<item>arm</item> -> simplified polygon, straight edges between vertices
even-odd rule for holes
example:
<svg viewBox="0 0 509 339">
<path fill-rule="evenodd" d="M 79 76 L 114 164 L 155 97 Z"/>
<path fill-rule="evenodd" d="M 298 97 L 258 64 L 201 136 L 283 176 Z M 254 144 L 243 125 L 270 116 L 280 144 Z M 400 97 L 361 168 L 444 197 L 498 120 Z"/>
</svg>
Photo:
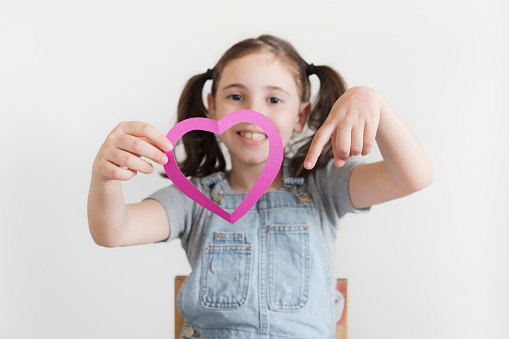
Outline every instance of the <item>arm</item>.
<svg viewBox="0 0 509 339">
<path fill-rule="evenodd" d="M 138 171 L 149 174 L 154 171 L 153 165 L 140 158 L 143 156 L 162 164 L 166 163 L 167 159 L 161 149 L 169 151 L 172 147 L 164 135 L 151 126 L 140 122 L 126 122 L 120 124 L 109 134 L 101 148 L 94 162 L 88 201 L 88 216 L 90 232 L 95 242 L 99 245 L 107 247 L 114 247 L 156 242 L 169 238 L 169 224 L 164 207 L 154 200 L 148 200 L 135 204 L 125 205 L 121 187 L 121 181 L 130 179 L 136 175 Z"/>
<path fill-rule="evenodd" d="M 306 162 L 310 161 L 313 167 L 324 145 L 331 139 L 333 147 L 336 167 L 340 167 L 354 155 L 365 155 L 371 152 L 375 139 L 385 160 L 376 163 L 358 165 L 351 174 L 349 185 L 350 198 L 354 207 L 361 208 L 402 197 L 424 188 L 430 184 L 432 179 L 432 171 L 430 163 L 423 149 L 415 137 L 408 128 L 395 113 L 380 93 L 367 87 L 354 87 L 343 94 L 337 101 L 324 124 L 317 132 L 311 146 Z"/>
<path fill-rule="evenodd" d="M 402 197 L 423 189 L 431 183 L 433 175 L 431 164 L 422 147 L 411 131 L 396 114 L 383 97 L 380 112 L 380 120 L 376 140 L 384 160 L 373 164 L 361 164 L 354 169 L 350 177 L 349 188 L 350 195 L 353 206 L 357 208 L 366 207 Z"/>
</svg>

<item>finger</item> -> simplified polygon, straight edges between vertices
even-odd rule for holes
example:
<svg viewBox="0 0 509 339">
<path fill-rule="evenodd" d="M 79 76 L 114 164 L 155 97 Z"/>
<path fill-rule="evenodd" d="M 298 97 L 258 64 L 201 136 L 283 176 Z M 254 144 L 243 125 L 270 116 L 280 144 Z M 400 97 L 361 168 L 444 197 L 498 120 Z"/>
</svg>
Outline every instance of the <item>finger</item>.
<svg viewBox="0 0 509 339">
<path fill-rule="evenodd" d="M 163 165 L 168 161 L 166 154 L 156 147 L 140 138 L 124 134 L 120 134 L 117 140 L 116 146 L 121 149 L 131 153 L 138 156 L 142 156 L 160 164 Z"/>
<path fill-rule="evenodd" d="M 352 134 L 352 129 L 350 125 L 343 124 L 337 128 L 336 139 L 336 153 L 342 158 L 346 160 L 350 157 L 350 153 Z"/>
<path fill-rule="evenodd" d="M 161 132 L 151 125 L 143 122 L 132 121 L 130 122 L 124 122 L 119 124 L 119 128 L 125 133 L 137 137 L 143 137 L 149 140 L 151 144 L 152 144 L 161 150 L 168 152 L 172 150 L 173 146 L 169 140 Z"/>
<path fill-rule="evenodd" d="M 334 130 L 331 136 L 331 146 L 333 153 L 334 159 L 337 160 L 339 159 L 339 156 L 337 155 L 336 146 L 336 135 L 337 131 L 335 130 Z"/>
<path fill-rule="evenodd" d="M 362 155 L 364 156 L 370 153 L 374 147 L 377 130 L 376 126 L 378 125 L 366 123 L 365 127 L 364 128 L 364 133 L 363 148 Z"/>
<path fill-rule="evenodd" d="M 120 180 L 125 181 L 129 180 L 138 174 L 134 170 L 122 168 L 113 163 L 109 161 L 105 161 L 105 166 L 109 175 L 111 179 L 116 180 Z"/>
<path fill-rule="evenodd" d="M 334 161 L 336 167 L 341 167 L 346 163 L 345 159 L 341 158 L 338 154 L 336 150 L 336 131 L 334 131 L 331 137 L 331 143 L 333 151 Z"/>
<path fill-rule="evenodd" d="M 158 162 L 163 165 L 166 164 L 169 154 L 166 154 L 169 152 L 165 150 L 163 150 L 163 152 L 166 156 L 165 158 L 163 155 L 162 160 L 162 162 Z M 141 139 L 153 146 L 157 149 L 159 150 L 159 148 L 150 140 L 144 137 L 140 137 L 140 139 Z M 171 146 L 171 141 L 170 144 Z"/>
<path fill-rule="evenodd" d="M 334 124 L 324 124 L 318 130 L 313 138 L 308 152 L 304 162 L 304 167 L 309 170 L 314 167 L 324 147 L 330 139 L 333 131 L 334 131 Z"/>
<path fill-rule="evenodd" d="M 140 172 L 147 174 L 150 174 L 155 171 L 153 165 L 144 160 L 143 160 L 132 154 L 123 150 L 117 149 L 117 151 L 107 156 L 107 160 L 121 168 L 125 168 Z"/>
<path fill-rule="evenodd" d="M 352 129 L 351 136 L 351 141 L 350 154 L 353 156 L 357 156 L 361 154 L 363 150 L 364 138 L 363 139 L 364 133 L 364 124 L 360 124 L 362 125 L 354 125 Z"/>
</svg>

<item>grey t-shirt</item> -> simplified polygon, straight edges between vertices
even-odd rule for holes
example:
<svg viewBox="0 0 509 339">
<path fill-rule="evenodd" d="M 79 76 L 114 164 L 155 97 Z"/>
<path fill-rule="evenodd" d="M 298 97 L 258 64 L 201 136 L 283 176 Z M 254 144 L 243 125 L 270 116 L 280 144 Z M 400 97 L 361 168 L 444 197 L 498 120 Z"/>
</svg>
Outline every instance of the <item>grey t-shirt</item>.
<svg viewBox="0 0 509 339">
<path fill-rule="evenodd" d="M 340 220 L 346 213 L 358 213 L 367 211 L 371 208 L 357 209 L 353 207 L 349 196 L 348 185 L 351 172 L 361 162 L 355 161 L 349 161 L 341 168 L 335 167 L 333 158 L 327 165 L 307 177 L 308 185 L 307 190 L 313 199 L 316 207 L 332 268 L 334 259 L 334 245 Z M 180 238 L 192 268 L 194 268 L 197 257 L 201 243 L 202 238 L 204 222 L 197 222 L 202 215 L 204 208 L 189 198 L 172 184 L 155 192 L 145 199 L 154 199 L 162 204 L 168 216 L 170 227 L 170 235 L 165 242 Z M 193 177 L 189 180 L 202 192 L 206 192 L 200 178 Z M 233 193 L 227 182 L 222 188 L 225 194 Z M 283 186 L 281 190 L 289 189 Z"/>
</svg>

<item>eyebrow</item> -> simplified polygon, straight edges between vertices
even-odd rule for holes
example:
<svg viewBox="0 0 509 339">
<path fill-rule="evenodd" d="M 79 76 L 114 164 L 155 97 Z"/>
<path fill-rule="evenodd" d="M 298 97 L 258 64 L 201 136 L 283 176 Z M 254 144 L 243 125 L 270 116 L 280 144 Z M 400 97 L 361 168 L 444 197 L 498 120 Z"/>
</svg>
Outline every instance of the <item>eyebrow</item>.
<svg viewBox="0 0 509 339">
<path fill-rule="evenodd" d="M 283 88 L 275 86 L 266 86 L 265 89 L 270 90 L 274 90 L 283 92 L 288 95 L 290 96 L 290 93 L 283 89 Z M 246 86 L 245 86 L 241 84 L 231 84 L 229 85 L 224 87 L 220 90 L 226 90 L 230 88 L 234 88 L 236 87 L 242 89 L 247 89 Z"/>
</svg>

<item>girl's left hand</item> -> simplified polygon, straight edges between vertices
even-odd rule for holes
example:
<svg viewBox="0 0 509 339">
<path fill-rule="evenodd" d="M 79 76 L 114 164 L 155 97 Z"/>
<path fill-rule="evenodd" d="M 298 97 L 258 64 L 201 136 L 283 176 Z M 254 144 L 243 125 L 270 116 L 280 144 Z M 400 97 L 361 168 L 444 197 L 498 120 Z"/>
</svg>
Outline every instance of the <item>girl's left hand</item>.
<svg viewBox="0 0 509 339">
<path fill-rule="evenodd" d="M 314 167 L 318 158 L 327 142 L 331 139 L 335 162 L 336 167 L 341 167 L 353 156 L 363 155 L 364 156 L 370 153 L 374 145 L 380 119 L 381 105 L 384 98 L 378 91 L 364 86 L 357 86 L 348 90 L 336 101 L 323 125 L 317 131 L 313 139 L 304 163 L 304 167 L 309 170 Z"/>
</svg>

